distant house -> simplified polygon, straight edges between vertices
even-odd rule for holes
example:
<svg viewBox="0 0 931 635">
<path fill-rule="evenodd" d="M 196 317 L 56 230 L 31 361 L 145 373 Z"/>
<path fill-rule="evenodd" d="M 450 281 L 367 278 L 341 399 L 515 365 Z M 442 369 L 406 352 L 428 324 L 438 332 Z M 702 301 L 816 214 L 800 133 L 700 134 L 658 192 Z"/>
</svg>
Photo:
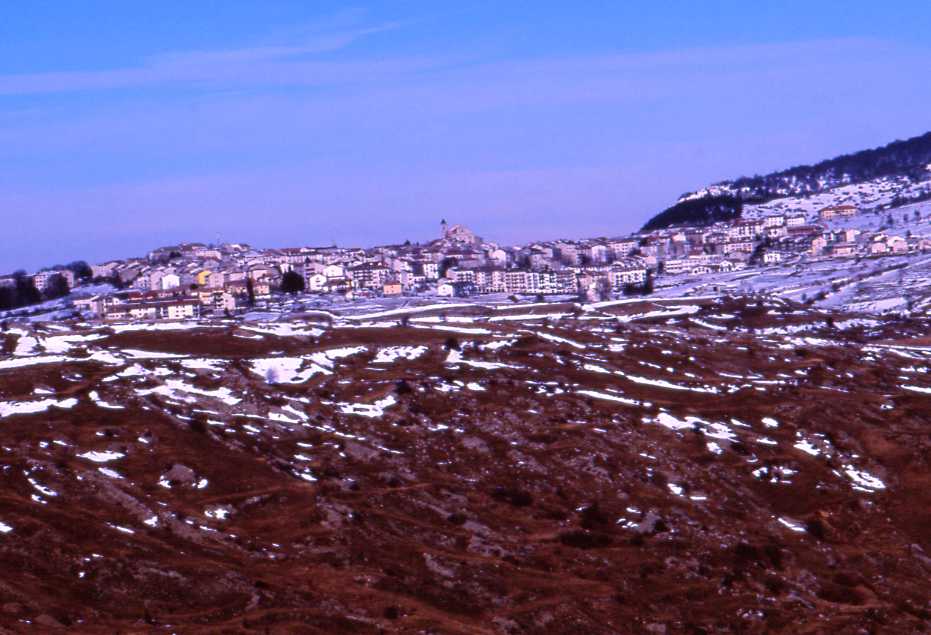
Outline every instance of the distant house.
<svg viewBox="0 0 931 635">
<path fill-rule="evenodd" d="M 162 290 L 167 290 L 177 288 L 181 286 L 181 277 L 174 273 L 168 273 L 161 276 L 159 284 Z"/>
<path fill-rule="evenodd" d="M 33 283 L 37 290 L 42 291 L 47 289 L 53 277 L 59 275 L 65 280 L 70 290 L 74 285 L 74 274 L 69 270 L 50 270 L 37 273 L 33 277 Z"/>
<path fill-rule="evenodd" d="M 884 237 L 878 237 L 870 243 L 870 255 L 884 255 L 888 253 L 889 249 Z"/>
<path fill-rule="evenodd" d="M 557 271 L 539 271 L 528 272 L 527 278 L 527 292 L 538 294 L 565 294 L 576 293 L 578 288 L 577 278 L 574 272 L 566 270 L 561 270 Z"/>
<path fill-rule="evenodd" d="M 818 236 L 810 240 L 810 252 L 812 256 L 818 256 L 822 254 L 827 245 L 826 239 L 822 236 Z"/>
<path fill-rule="evenodd" d="M 455 287 L 453 281 L 447 279 L 443 279 L 438 281 L 436 291 L 437 295 L 441 297 L 453 297 L 455 294 Z"/>
<path fill-rule="evenodd" d="M 811 240 L 817 237 L 822 236 L 824 232 L 824 228 L 819 225 L 799 225 L 801 226 L 788 227 L 788 238 L 791 240 L 806 244 L 810 244 Z"/>
<path fill-rule="evenodd" d="M 663 267 L 663 272 L 667 275 L 678 275 L 690 271 L 692 267 L 699 263 L 690 261 L 688 258 L 680 258 L 676 259 L 669 259 L 664 262 Z M 618 286 L 612 283 L 612 286 L 616 287 Z"/>
<path fill-rule="evenodd" d="M 731 241 L 741 241 L 752 240 L 764 233 L 766 227 L 764 221 L 744 221 L 733 224 L 726 229 L 727 238 Z"/>
<path fill-rule="evenodd" d="M 638 241 L 633 239 L 627 239 L 625 240 L 618 240 L 610 242 L 609 245 L 615 259 L 627 258 L 638 246 Z"/>
<path fill-rule="evenodd" d="M 499 267 L 505 267 L 507 264 L 509 259 L 508 254 L 505 250 L 499 248 L 487 252 L 487 256 L 489 260 L 493 261 L 493 263 Z"/>
<path fill-rule="evenodd" d="M 445 277 L 453 282 L 469 282 L 474 284 L 475 280 L 475 270 L 471 269 L 461 269 L 457 267 L 448 269 Z"/>
<path fill-rule="evenodd" d="M 326 279 L 341 278 L 345 277 L 345 272 L 344 268 L 340 265 L 334 264 L 329 264 L 324 267 L 322 273 Z"/>
<path fill-rule="evenodd" d="M 835 257 L 851 257 L 856 255 L 857 251 L 857 247 L 855 243 L 849 243 L 845 242 L 843 243 L 836 243 L 831 246 L 831 254 Z"/>
<path fill-rule="evenodd" d="M 136 302 L 129 302 L 117 304 L 112 304 L 106 307 L 104 317 L 109 321 L 130 319 L 147 320 L 155 320 L 166 319 L 173 320 L 198 317 L 200 313 L 200 303 L 196 300 L 177 300 L 175 301 Z"/>
<path fill-rule="evenodd" d="M 198 297 L 202 306 L 217 313 L 222 313 L 228 311 L 234 311 L 237 306 L 237 300 L 235 295 L 229 292 L 218 289 L 206 289 L 198 292 Z"/>
<path fill-rule="evenodd" d="M 549 266 L 551 259 L 547 254 L 541 251 L 533 250 L 528 257 L 528 261 L 531 269 L 541 269 Z"/>
<path fill-rule="evenodd" d="M 226 272 L 222 271 L 212 271 L 208 277 L 207 282 L 207 286 L 211 288 L 217 289 L 222 288 L 225 284 L 227 280 L 227 276 Z"/>
<path fill-rule="evenodd" d="M 736 259 L 726 259 L 717 264 L 717 270 L 720 272 L 733 272 L 745 270 L 748 264 L 744 261 Z"/>
<path fill-rule="evenodd" d="M 608 260 L 611 253 L 607 245 L 601 244 L 592 244 L 586 250 L 586 254 L 592 263 L 606 263 Z M 682 240 L 685 241 L 685 235 L 682 233 Z"/>
<path fill-rule="evenodd" d="M 778 227 L 784 227 L 786 224 L 786 219 L 785 215 L 779 214 L 775 215 L 771 215 L 764 217 L 763 221 L 764 223 L 764 227 L 768 229 Z"/>
<path fill-rule="evenodd" d="M 751 240 L 734 240 L 724 243 L 723 248 L 723 253 L 726 255 L 731 255 L 743 253 L 748 254 L 752 253 L 754 249 L 754 242 Z"/>
<path fill-rule="evenodd" d="M 364 263 L 350 269 L 350 275 L 355 289 L 372 289 L 381 290 L 386 282 L 389 274 L 388 270 L 385 266 L 374 263 Z"/>
<path fill-rule="evenodd" d="M 570 265 L 578 265 L 580 262 L 580 251 L 577 244 L 568 242 L 557 242 L 556 246 L 559 256 L 563 263 Z"/>
<path fill-rule="evenodd" d="M 907 253 L 908 249 L 908 245 L 906 239 L 900 236 L 892 236 L 888 238 L 887 243 L 892 253 L 899 254 Z"/>
<path fill-rule="evenodd" d="M 403 294 L 403 288 L 400 282 L 388 282 L 383 285 L 383 295 L 388 296 L 397 296 Z"/>
<path fill-rule="evenodd" d="M 305 277 L 305 284 L 307 291 L 319 293 L 325 291 L 327 287 L 328 279 L 323 273 L 314 273 Z"/>
<path fill-rule="evenodd" d="M 774 226 L 770 226 L 765 229 L 765 234 L 768 238 L 775 239 L 780 239 L 786 237 L 788 234 L 788 227 L 784 224 L 782 225 Z"/>
<path fill-rule="evenodd" d="M 103 313 L 104 303 L 102 297 L 99 295 L 88 296 L 90 297 L 76 298 L 72 301 L 74 308 L 82 313 L 86 313 L 92 315 L 99 315 Z"/>
<path fill-rule="evenodd" d="M 141 271 L 140 267 L 136 265 L 127 265 L 118 268 L 116 272 L 119 279 L 122 284 L 126 284 L 132 281 L 138 277 Z"/>
<path fill-rule="evenodd" d="M 909 248 L 908 243 L 905 238 L 898 236 L 888 236 L 884 233 L 880 233 L 873 237 L 869 247 L 871 255 L 902 254 L 908 252 Z"/>
<path fill-rule="evenodd" d="M 223 289 L 240 299 L 239 302 L 243 299 L 248 297 L 248 284 L 244 279 L 227 284 Z M 257 298 L 269 298 L 271 289 L 268 281 L 257 281 L 252 283 L 253 295 Z"/>
<path fill-rule="evenodd" d="M 327 280 L 327 285 L 325 291 L 332 293 L 345 293 L 349 291 L 353 288 L 353 281 L 348 278 L 332 278 Z"/>
<path fill-rule="evenodd" d="M 476 286 L 478 293 L 486 294 L 487 293 L 499 293 L 505 291 L 505 270 L 494 267 L 479 268 L 475 270 L 473 282 Z"/>
<path fill-rule="evenodd" d="M 91 273 L 93 278 L 106 278 L 112 276 L 115 269 L 118 263 L 116 262 L 109 262 L 103 264 L 91 265 Z"/>
<path fill-rule="evenodd" d="M 834 240 L 842 242 L 852 242 L 856 241 L 857 237 L 860 235 L 861 231 L 857 229 L 849 228 L 834 232 Z"/>
<path fill-rule="evenodd" d="M 822 220 L 831 220 L 837 218 L 843 218 L 857 215 L 859 211 L 857 207 L 853 205 L 838 205 L 834 206 L 826 207 L 819 211 L 819 218 Z"/>
<path fill-rule="evenodd" d="M 250 268 L 248 274 L 251 279 L 256 280 L 272 277 L 274 271 L 269 267 L 261 265 L 257 265 Z"/>
<path fill-rule="evenodd" d="M 203 259 L 212 259 L 219 260 L 223 257 L 221 253 L 218 249 L 203 247 L 198 248 L 194 249 L 193 253 L 195 257 Z"/>
<path fill-rule="evenodd" d="M 505 292 L 511 294 L 525 293 L 527 291 L 528 283 L 528 272 L 514 269 L 516 270 L 507 270 L 504 275 L 505 287 Z"/>
</svg>

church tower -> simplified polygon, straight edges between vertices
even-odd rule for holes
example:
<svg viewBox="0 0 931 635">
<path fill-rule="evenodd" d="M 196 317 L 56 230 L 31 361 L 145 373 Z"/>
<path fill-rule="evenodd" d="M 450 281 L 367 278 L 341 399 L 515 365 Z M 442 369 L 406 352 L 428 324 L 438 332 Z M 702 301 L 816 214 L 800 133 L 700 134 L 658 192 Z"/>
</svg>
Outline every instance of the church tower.
<svg viewBox="0 0 931 635">
<path fill-rule="evenodd" d="M 447 236 L 448 232 L 448 227 L 447 222 L 444 218 L 441 222 L 441 236 L 444 240 Z"/>
</svg>

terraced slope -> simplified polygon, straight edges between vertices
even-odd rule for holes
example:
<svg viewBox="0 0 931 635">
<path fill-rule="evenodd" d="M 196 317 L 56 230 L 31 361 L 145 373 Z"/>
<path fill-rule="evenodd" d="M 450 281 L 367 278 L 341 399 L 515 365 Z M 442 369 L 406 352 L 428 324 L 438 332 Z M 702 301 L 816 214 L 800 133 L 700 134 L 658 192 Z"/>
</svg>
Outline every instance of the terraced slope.
<svg viewBox="0 0 931 635">
<path fill-rule="evenodd" d="M 9 631 L 164 632 L 685 633 L 915 633 L 928 628 L 931 566 L 931 385 L 928 322 L 829 314 L 774 300 L 674 300 L 589 306 L 551 305 L 413 315 L 400 326 L 398 313 L 314 322 L 38 327 L 0 333 L 0 624 Z"/>
</svg>

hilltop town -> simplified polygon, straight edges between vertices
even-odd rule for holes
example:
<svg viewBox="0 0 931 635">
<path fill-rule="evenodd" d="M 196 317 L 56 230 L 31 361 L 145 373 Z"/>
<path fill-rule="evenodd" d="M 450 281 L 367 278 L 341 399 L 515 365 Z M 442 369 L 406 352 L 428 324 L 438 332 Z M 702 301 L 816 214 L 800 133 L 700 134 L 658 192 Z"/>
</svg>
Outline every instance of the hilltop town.
<svg viewBox="0 0 931 635">
<path fill-rule="evenodd" d="M 883 261 L 894 257 L 896 270 L 923 261 L 919 256 L 931 252 L 931 205 L 914 204 L 893 210 L 878 207 L 870 209 L 847 203 L 806 210 L 800 205 L 771 205 L 731 222 L 658 229 L 622 237 L 547 241 L 512 247 L 485 240 L 463 225 L 441 224 L 439 238 L 424 244 L 404 244 L 364 248 L 330 246 L 257 249 L 238 243 L 217 244 L 187 243 L 157 248 L 142 257 L 39 271 L 31 276 L 21 273 L 0 277 L 0 295 L 26 287 L 36 303 L 46 297 L 52 301 L 7 311 L 6 316 L 81 317 L 104 320 L 192 318 L 211 315 L 231 316 L 256 311 L 281 311 L 298 299 L 345 303 L 386 299 L 446 301 L 452 298 L 514 299 L 566 299 L 566 295 L 589 301 L 672 292 L 720 291 L 729 287 L 719 276 L 726 273 L 743 280 L 775 269 L 798 277 L 827 263 L 849 270 L 855 262 L 875 265 L 870 271 L 884 272 Z M 814 289 L 797 300 L 822 300 L 832 289 Z M 824 280 L 837 292 L 837 278 Z M 745 281 L 738 290 L 748 290 Z M 17 306 L 7 301 L 5 309 Z"/>
</svg>

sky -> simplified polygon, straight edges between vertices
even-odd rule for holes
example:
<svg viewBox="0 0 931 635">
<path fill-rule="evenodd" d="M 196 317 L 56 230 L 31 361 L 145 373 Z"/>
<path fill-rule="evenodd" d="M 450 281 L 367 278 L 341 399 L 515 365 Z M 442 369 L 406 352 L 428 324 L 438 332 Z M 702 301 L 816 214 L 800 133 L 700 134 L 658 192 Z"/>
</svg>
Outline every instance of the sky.
<svg viewBox="0 0 931 635">
<path fill-rule="evenodd" d="M 0 28 L 0 272 L 140 255 L 157 246 L 185 241 L 243 241 L 259 247 L 341 244 L 366 246 L 436 238 L 441 218 L 466 225 L 488 240 L 511 244 L 562 237 L 617 236 L 633 231 L 684 193 L 723 179 L 781 169 L 931 131 L 931 5 L 924 0 L 895 2 L 685 2 L 501 0 L 451 3 L 404 0 L 351 4 L 316 0 L 212 1 L 34 0 L 4 7 Z"/>
</svg>

